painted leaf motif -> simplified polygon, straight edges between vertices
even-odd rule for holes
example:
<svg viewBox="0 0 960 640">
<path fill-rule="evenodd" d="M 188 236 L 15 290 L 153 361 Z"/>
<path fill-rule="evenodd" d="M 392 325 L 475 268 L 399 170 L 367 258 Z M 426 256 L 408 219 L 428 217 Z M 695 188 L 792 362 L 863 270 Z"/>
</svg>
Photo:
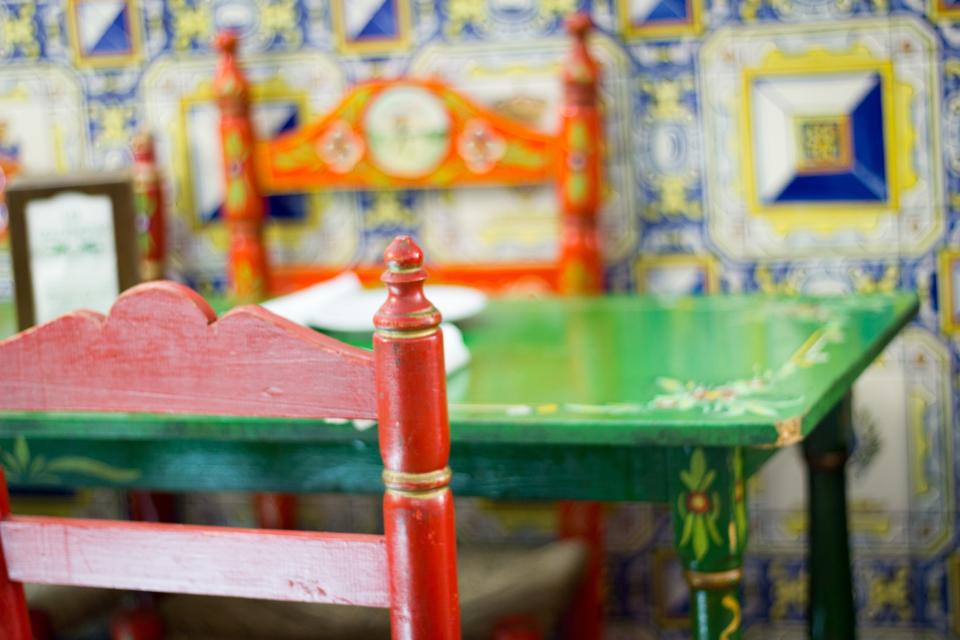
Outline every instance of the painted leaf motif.
<svg viewBox="0 0 960 640">
<path fill-rule="evenodd" d="M 582 150 L 586 147 L 588 138 L 587 132 L 587 128 L 583 122 L 574 122 L 568 132 L 568 142 L 575 150 Z"/>
<path fill-rule="evenodd" d="M 715 471 L 709 469 L 704 476 L 698 488 L 699 490 L 704 491 L 710 487 L 713 482 L 715 478 Z"/>
<path fill-rule="evenodd" d="M 701 560 L 707 553 L 709 546 L 709 542 L 703 517 L 693 518 L 694 522 L 693 529 L 693 547 L 694 555 L 697 560 Z"/>
<path fill-rule="evenodd" d="M 665 377 L 661 377 L 657 379 L 657 384 L 664 390 L 670 392 L 677 392 L 683 390 L 684 386 L 681 381 L 673 378 Z"/>
<path fill-rule="evenodd" d="M 29 476 L 32 476 L 37 473 L 42 473 L 45 465 L 46 465 L 46 457 L 42 454 L 38 454 L 33 460 L 30 465 L 28 473 Z"/>
<path fill-rule="evenodd" d="M 227 201 L 229 206 L 235 208 L 242 206 L 244 202 L 246 194 L 246 190 L 242 181 L 238 180 L 231 180 L 229 186 Z"/>
<path fill-rule="evenodd" d="M 711 517 L 709 518 L 704 518 L 706 529 L 712 542 L 717 545 L 722 544 L 723 540 L 716 526 L 715 518 Z"/>
<path fill-rule="evenodd" d="M 586 198 L 587 184 L 587 179 L 585 174 L 581 173 L 572 174 L 567 178 L 566 187 L 567 196 L 572 203 L 576 204 L 581 202 Z"/>
<path fill-rule="evenodd" d="M 703 478 L 707 470 L 705 456 L 702 449 L 696 448 L 691 456 L 690 469 L 691 478 L 695 486 L 698 486 Z"/>
<path fill-rule="evenodd" d="M 341 117 L 345 120 L 351 121 L 355 119 L 359 110 L 363 107 L 370 96 L 371 88 L 361 88 L 354 91 L 352 97 L 344 107 L 340 113 Z"/>
<path fill-rule="evenodd" d="M 445 92 L 441 98 L 450 111 L 454 113 L 465 117 L 471 115 L 471 110 L 461 97 L 451 92 Z"/>
<path fill-rule="evenodd" d="M 8 451 L 2 451 L 3 465 L 7 471 L 13 475 L 18 475 L 20 472 L 19 466 L 16 459 L 12 453 Z"/>
<path fill-rule="evenodd" d="M 24 471 L 28 469 L 29 461 L 30 457 L 29 448 L 24 437 L 20 436 L 15 440 L 14 447 L 14 456 L 19 470 Z"/>
<path fill-rule="evenodd" d="M 507 146 L 501 161 L 503 164 L 531 169 L 545 165 L 545 157 L 540 153 L 530 150 L 515 142 L 510 142 Z"/>
<path fill-rule="evenodd" d="M 67 456 L 52 460 L 47 467 L 46 471 L 50 473 L 70 473 L 92 477 L 119 483 L 128 482 L 134 480 L 140 476 L 140 472 L 136 469 L 126 469 L 115 467 L 99 461 L 88 458 Z"/>
<path fill-rule="evenodd" d="M 234 131 L 229 134 L 225 142 L 225 149 L 228 156 L 235 158 L 242 154 L 243 146 L 239 134 Z"/>
<path fill-rule="evenodd" d="M 325 165 L 325 161 L 319 156 L 315 145 L 304 142 L 286 155 L 289 159 L 286 165 L 282 168 L 288 170 L 319 171 L 324 169 Z M 278 160 L 277 168 L 281 168 Z"/>
</svg>

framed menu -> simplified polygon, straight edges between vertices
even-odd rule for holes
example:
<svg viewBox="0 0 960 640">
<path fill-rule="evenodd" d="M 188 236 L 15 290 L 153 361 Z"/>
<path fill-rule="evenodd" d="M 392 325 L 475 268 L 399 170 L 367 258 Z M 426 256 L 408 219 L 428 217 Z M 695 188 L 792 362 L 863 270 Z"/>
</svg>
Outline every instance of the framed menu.
<svg viewBox="0 0 960 640">
<path fill-rule="evenodd" d="M 21 330 L 50 320 L 70 311 L 84 309 L 106 312 L 119 293 L 139 281 L 137 241 L 132 182 L 128 174 L 100 173 L 85 175 L 76 174 L 39 178 L 15 179 L 6 190 L 18 323 Z"/>
</svg>

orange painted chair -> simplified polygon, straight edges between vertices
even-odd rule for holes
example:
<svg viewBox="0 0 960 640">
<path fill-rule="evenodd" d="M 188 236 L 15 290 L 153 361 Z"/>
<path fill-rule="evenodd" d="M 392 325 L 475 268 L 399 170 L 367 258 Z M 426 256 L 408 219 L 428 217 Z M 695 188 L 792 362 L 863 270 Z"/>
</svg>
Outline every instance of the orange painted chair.
<svg viewBox="0 0 960 640">
<path fill-rule="evenodd" d="M 341 534 L 11 515 L 5 479 L 0 469 L 0 640 L 26 640 L 32 636 L 22 583 L 210 595 L 200 607 L 208 613 L 227 603 L 280 622 L 296 603 L 337 603 L 391 610 L 380 631 L 402 639 L 460 638 L 460 611 L 453 509 L 448 462 L 450 444 L 439 314 L 422 295 L 422 254 L 410 238 L 398 237 L 386 251 L 388 295 L 375 317 L 374 352 L 352 347 L 283 319 L 253 304 L 238 308 L 218 319 L 202 297 L 178 284 L 162 281 L 140 285 L 122 294 L 106 318 L 94 312 L 76 311 L 0 342 L 1 421 L 5 412 L 89 414 L 94 424 L 98 413 L 378 419 L 384 484 L 384 535 Z M 305 610 L 317 627 L 300 629 L 301 635 L 330 630 L 332 614 L 348 638 L 383 637 L 370 622 L 379 618 L 364 609 L 344 623 L 342 606 Z M 120 619 L 114 638 L 160 638 L 159 618 L 147 610 Z M 526 627 L 505 621 L 496 638 L 531 638 Z M 254 598 L 278 601 L 271 607 L 237 606 L 231 598 Z M 159 599 L 159 609 L 184 610 L 184 595 Z M 219 637 L 248 637 L 233 618 L 234 626 Z M 576 550 L 552 550 L 573 560 Z M 198 631 L 174 628 L 173 634 Z M 139 428 L 133 415 L 128 428 Z M 494 600 L 499 589 L 486 589 Z"/>
<path fill-rule="evenodd" d="M 572 45 L 563 68 L 563 93 L 558 130 L 547 133 L 492 111 L 438 79 L 401 78 L 368 82 L 353 87 L 332 110 L 272 140 L 258 140 L 250 111 L 251 87 L 236 58 L 237 37 L 226 31 L 217 38 L 220 57 L 213 88 L 221 113 L 220 127 L 225 184 L 222 214 L 230 236 L 228 268 L 230 284 L 238 298 L 256 298 L 301 288 L 337 274 L 341 269 L 308 265 L 286 265 L 269 268 L 262 236 L 265 195 L 337 190 L 397 190 L 554 184 L 561 225 L 558 259 L 547 263 L 532 261 L 510 264 L 429 264 L 432 282 L 454 282 L 497 291 L 514 280 L 536 276 L 553 291 L 566 294 L 590 294 L 602 291 L 602 266 L 596 233 L 602 177 L 602 130 L 598 91 L 600 67 L 586 46 L 591 24 L 587 14 L 576 14 L 567 21 Z M 354 265 L 364 282 L 376 281 L 379 265 Z"/>
<path fill-rule="evenodd" d="M 237 36 L 227 31 L 216 39 L 221 55 L 213 87 L 219 106 L 225 188 L 222 214 L 229 233 L 228 279 L 233 295 L 240 301 L 260 301 L 270 293 L 284 293 L 333 276 L 340 270 L 306 265 L 270 267 L 263 239 L 264 195 L 330 190 L 431 189 L 472 186 L 509 186 L 554 183 L 561 220 L 559 259 L 551 263 L 487 264 L 430 264 L 433 281 L 467 284 L 493 290 L 504 289 L 517 280 L 535 278 L 564 296 L 601 293 L 603 281 L 597 225 L 602 179 L 602 124 L 598 93 L 601 70 L 586 42 L 591 26 L 588 14 L 575 14 L 566 23 L 573 42 L 563 69 L 563 95 L 558 130 L 549 134 L 492 112 L 439 80 L 404 78 L 363 83 L 353 88 L 331 111 L 273 140 L 258 140 L 250 111 L 250 85 L 236 58 Z M 587 540 L 592 549 L 587 578 L 568 622 L 568 637 L 583 640 L 599 639 L 602 634 L 603 529 L 600 504 L 567 502 L 560 505 L 560 535 Z M 384 136 L 408 136 L 410 124 L 403 107 L 435 115 L 421 152 L 400 152 L 383 143 Z M 291 497 L 268 493 L 257 497 L 262 524 L 293 525 L 295 504 Z M 353 265 L 364 282 L 374 281 L 380 267 L 372 265 Z M 395 128 L 382 130 L 385 119 Z"/>
</svg>

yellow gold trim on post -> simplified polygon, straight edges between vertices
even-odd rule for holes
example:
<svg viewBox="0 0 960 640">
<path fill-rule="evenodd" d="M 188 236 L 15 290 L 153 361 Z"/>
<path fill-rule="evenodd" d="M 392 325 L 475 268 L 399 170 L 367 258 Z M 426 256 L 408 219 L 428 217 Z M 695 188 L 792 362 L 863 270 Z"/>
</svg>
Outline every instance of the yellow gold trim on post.
<svg viewBox="0 0 960 640">
<path fill-rule="evenodd" d="M 158 262 L 143 260 L 141 263 L 141 278 L 144 280 L 153 280 L 162 279 L 164 275 L 163 265 Z"/>
<path fill-rule="evenodd" d="M 407 331 L 402 330 L 380 329 L 376 329 L 375 333 L 383 337 L 397 340 L 412 339 L 430 336 L 439 331 L 439 327 L 432 327 L 428 329 Z"/>
<path fill-rule="evenodd" d="M 439 488 L 424 490 L 409 490 L 390 488 L 386 488 L 386 493 L 394 496 L 418 499 L 430 499 L 441 495 L 450 491 L 449 487 L 444 486 Z"/>
<path fill-rule="evenodd" d="M 685 576 L 688 583 L 692 589 L 705 590 L 718 590 L 732 588 L 736 586 L 742 579 L 742 568 L 735 568 L 726 571 L 718 572 L 702 572 L 689 570 L 685 571 Z"/>
<path fill-rule="evenodd" d="M 388 269 L 390 272 L 400 274 L 417 272 L 423 268 L 421 265 L 417 265 L 409 267 L 402 267 L 398 265 L 398 263 L 392 262 L 388 264 Z"/>
<path fill-rule="evenodd" d="M 420 491 L 439 488 L 449 485 L 452 475 L 451 467 L 447 466 L 438 470 L 420 473 L 414 473 L 385 469 L 382 474 L 383 482 L 388 489 L 407 491 Z"/>
</svg>

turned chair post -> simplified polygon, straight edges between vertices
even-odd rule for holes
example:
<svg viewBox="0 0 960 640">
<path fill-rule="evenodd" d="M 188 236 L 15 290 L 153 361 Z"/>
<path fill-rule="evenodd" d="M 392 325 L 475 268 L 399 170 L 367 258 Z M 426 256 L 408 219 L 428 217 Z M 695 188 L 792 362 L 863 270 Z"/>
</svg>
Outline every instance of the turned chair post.
<svg viewBox="0 0 960 640">
<path fill-rule="evenodd" d="M 214 92 L 220 111 L 220 127 L 224 173 L 224 190 L 222 214 L 229 233 L 229 245 L 227 269 L 230 292 L 236 302 L 259 302 L 265 298 L 269 289 L 269 276 L 267 256 L 263 240 L 264 201 L 259 189 L 256 173 L 254 148 L 255 136 L 250 110 L 251 88 L 236 59 L 237 35 L 230 31 L 225 31 L 216 38 L 216 45 L 221 54 L 213 84 Z"/>
<path fill-rule="evenodd" d="M 155 143 L 151 133 L 144 131 L 135 136 L 132 145 L 132 152 L 134 161 L 132 169 L 134 200 L 140 234 L 141 264 L 140 270 L 141 280 L 155 280 L 164 278 L 166 251 L 166 235 L 165 204 L 162 183 L 156 162 Z"/>
<path fill-rule="evenodd" d="M 389 246 L 384 255 L 388 269 L 382 277 L 388 288 L 388 298 L 375 316 L 374 356 L 378 398 L 378 425 L 385 488 L 384 517 L 388 561 L 390 569 L 391 623 L 394 638 L 422 638 L 451 639 L 460 637 L 453 497 L 449 487 L 451 472 L 448 463 L 450 448 L 440 314 L 423 295 L 424 272 L 422 252 L 409 237 L 400 236 Z"/>
<path fill-rule="evenodd" d="M 557 187 L 561 213 L 560 268 L 559 288 L 562 294 L 595 294 L 601 292 L 603 287 L 602 264 L 598 238 L 597 221 L 601 197 L 602 179 L 602 125 L 598 99 L 601 68 L 590 52 L 586 42 L 592 24 L 587 13 L 578 13 L 568 19 L 567 29 L 573 39 L 573 46 L 563 68 L 563 100 L 561 108 L 559 143 L 560 148 Z"/>
<path fill-rule="evenodd" d="M 560 266 L 559 290 L 562 295 L 594 295 L 603 291 L 603 270 L 597 223 L 601 198 L 603 153 L 602 148 L 603 131 L 598 96 L 602 68 L 589 51 L 587 39 L 591 30 L 589 14 L 579 13 L 568 18 L 566 27 L 573 40 L 572 48 L 563 68 L 563 101 L 561 109 L 560 149 L 557 187 L 561 213 Z M 605 549 L 602 505 L 597 502 L 563 501 L 558 506 L 558 532 L 561 538 L 579 538 L 591 548 L 586 573 L 565 620 L 563 636 L 571 639 L 598 640 L 603 634 L 603 592 Z"/>
</svg>

